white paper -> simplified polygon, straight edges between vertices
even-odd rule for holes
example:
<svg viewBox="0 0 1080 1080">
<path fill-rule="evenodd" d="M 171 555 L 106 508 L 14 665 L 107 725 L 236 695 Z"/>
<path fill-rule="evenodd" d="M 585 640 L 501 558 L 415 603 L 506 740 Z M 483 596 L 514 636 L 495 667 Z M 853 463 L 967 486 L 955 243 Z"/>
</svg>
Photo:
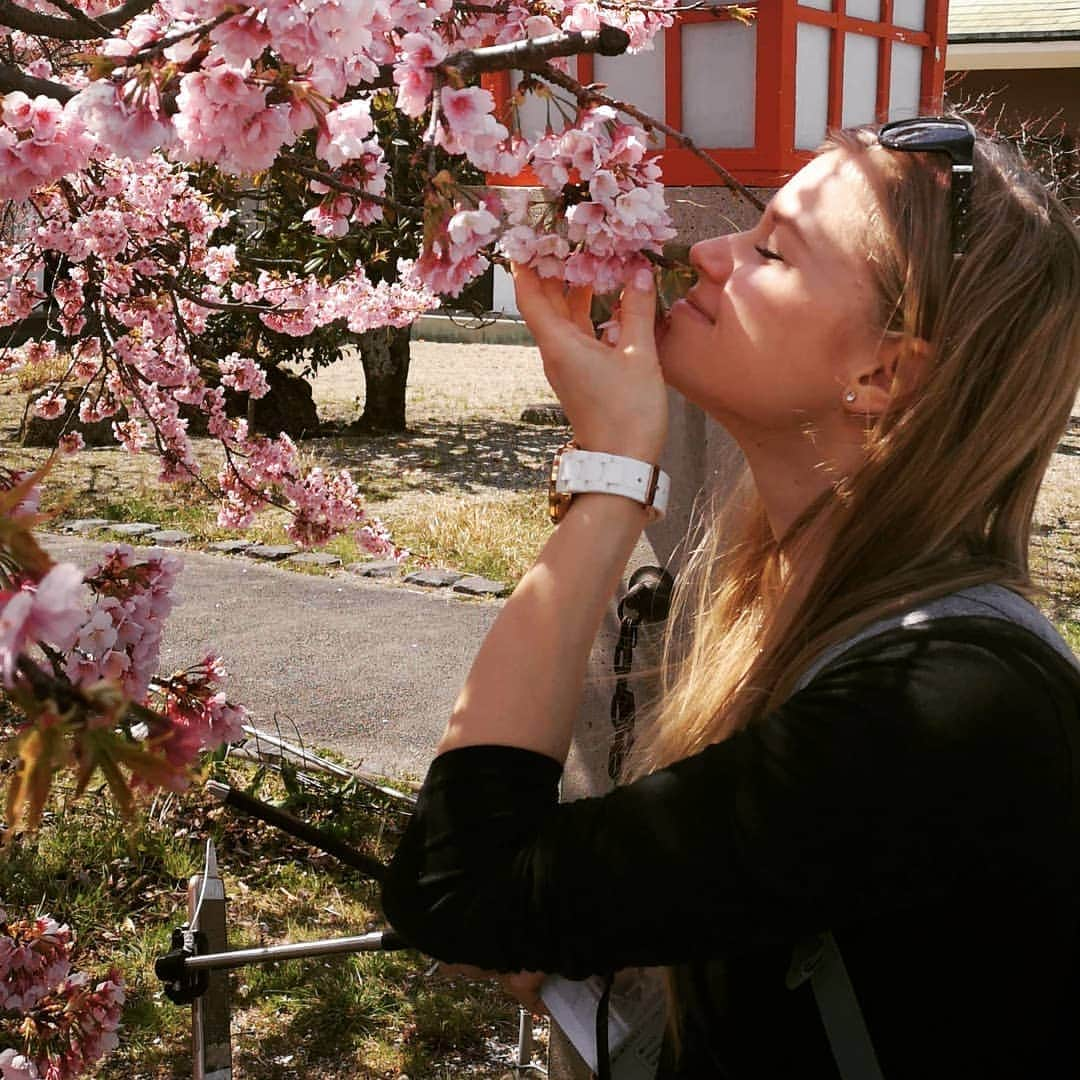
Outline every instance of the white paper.
<svg viewBox="0 0 1080 1080">
<path fill-rule="evenodd" d="M 627 969 L 616 974 L 608 1006 L 608 1040 L 612 1080 L 653 1080 L 658 1067 L 666 1019 L 666 996 L 660 972 L 649 969 Z M 606 982 L 600 976 L 577 982 L 557 976 L 550 976 L 541 987 L 541 998 L 555 1020 L 593 1072 L 598 1068 L 596 1041 L 596 1012 Z"/>
</svg>

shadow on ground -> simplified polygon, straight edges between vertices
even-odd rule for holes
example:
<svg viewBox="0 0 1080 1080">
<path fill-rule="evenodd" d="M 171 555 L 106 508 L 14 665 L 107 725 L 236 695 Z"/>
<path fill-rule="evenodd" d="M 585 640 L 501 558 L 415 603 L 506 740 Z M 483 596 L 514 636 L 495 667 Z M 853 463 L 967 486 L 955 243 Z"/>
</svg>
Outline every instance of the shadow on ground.
<svg viewBox="0 0 1080 1080">
<path fill-rule="evenodd" d="M 553 452 L 568 439 L 568 429 L 564 427 L 527 427 L 515 422 L 492 419 L 473 419 L 461 422 L 430 420 L 412 425 L 405 434 L 344 436 L 304 440 L 302 448 L 327 468 L 349 468 L 371 501 L 380 501 L 417 491 L 452 494 L 532 491 L 545 481 Z"/>
</svg>

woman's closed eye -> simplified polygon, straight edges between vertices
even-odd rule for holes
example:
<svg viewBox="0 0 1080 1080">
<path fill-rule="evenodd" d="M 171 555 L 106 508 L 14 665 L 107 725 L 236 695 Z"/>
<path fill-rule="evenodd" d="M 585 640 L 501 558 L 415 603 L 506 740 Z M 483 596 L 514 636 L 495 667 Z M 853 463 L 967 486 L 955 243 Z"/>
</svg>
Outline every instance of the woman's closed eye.
<svg viewBox="0 0 1080 1080">
<path fill-rule="evenodd" d="M 774 260 L 783 261 L 782 256 L 778 253 L 767 248 L 761 245 L 755 245 L 755 250 L 764 258 L 768 260 Z"/>
</svg>

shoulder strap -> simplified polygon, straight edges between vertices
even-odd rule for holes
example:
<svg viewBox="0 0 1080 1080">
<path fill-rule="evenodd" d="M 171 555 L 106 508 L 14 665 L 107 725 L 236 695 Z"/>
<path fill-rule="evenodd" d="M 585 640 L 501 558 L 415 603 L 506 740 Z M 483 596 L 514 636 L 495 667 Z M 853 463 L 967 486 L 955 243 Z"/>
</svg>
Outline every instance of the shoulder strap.
<svg viewBox="0 0 1080 1080">
<path fill-rule="evenodd" d="M 827 931 L 804 940 L 795 946 L 786 982 L 789 989 L 794 989 L 809 979 L 841 1080 L 884 1080 L 866 1024 L 840 950 L 833 934 Z"/>
<path fill-rule="evenodd" d="M 865 1021 L 835 937 L 828 930 L 796 944 L 786 985 L 792 990 L 809 979 L 841 1080 L 884 1080 Z M 831 662 L 861 642 L 900 627 L 920 625 L 935 619 L 969 615 L 1001 619 L 1017 624 L 1046 643 L 1080 671 L 1080 662 L 1047 618 L 1035 606 L 1015 592 L 998 585 L 990 584 L 973 587 L 927 602 L 918 608 L 877 621 L 849 638 L 825 649 L 805 670 L 795 686 L 795 692 L 804 688 Z"/>
<path fill-rule="evenodd" d="M 869 625 L 850 637 L 828 647 L 812 661 L 796 683 L 795 692 L 804 688 L 827 666 L 847 651 L 864 641 L 901 627 L 918 626 L 937 619 L 961 616 L 975 616 L 1000 619 L 1020 626 L 1042 640 L 1080 671 L 1080 663 L 1054 626 L 1032 603 L 1013 591 L 997 584 L 986 584 L 959 591 L 927 602 L 917 608 L 890 616 Z"/>
</svg>

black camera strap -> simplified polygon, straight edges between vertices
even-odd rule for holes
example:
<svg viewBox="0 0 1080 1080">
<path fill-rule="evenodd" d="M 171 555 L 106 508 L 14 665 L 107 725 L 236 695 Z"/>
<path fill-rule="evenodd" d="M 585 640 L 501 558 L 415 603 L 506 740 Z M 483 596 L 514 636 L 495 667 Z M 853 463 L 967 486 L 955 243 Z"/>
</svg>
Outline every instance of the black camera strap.
<svg viewBox="0 0 1080 1080">
<path fill-rule="evenodd" d="M 638 568 L 631 576 L 626 593 L 620 601 L 617 610 L 620 626 L 614 654 L 614 672 L 617 678 L 610 711 L 614 731 L 608 759 L 608 773 L 611 780 L 617 781 L 633 744 L 637 702 L 628 680 L 632 667 L 634 649 L 637 645 L 639 624 L 663 621 L 668 615 L 674 581 L 668 570 L 653 566 Z"/>
<path fill-rule="evenodd" d="M 620 622 L 619 633 L 614 652 L 614 672 L 617 677 L 610 713 L 614 731 L 608 759 L 608 772 L 610 779 L 617 782 L 626 759 L 633 745 L 636 714 L 636 700 L 628 680 L 632 668 L 633 652 L 637 644 L 639 627 L 642 622 L 660 622 L 668 617 L 674 580 L 666 569 L 645 565 L 631 575 L 626 593 L 619 602 L 617 613 Z M 606 976 L 605 987 L 597 1005 L 596 1026 L 597 1080 L 611 1080 L 609 1043 L 609 1002 L 614 976 L 612 972 Z"/>
</svg>

